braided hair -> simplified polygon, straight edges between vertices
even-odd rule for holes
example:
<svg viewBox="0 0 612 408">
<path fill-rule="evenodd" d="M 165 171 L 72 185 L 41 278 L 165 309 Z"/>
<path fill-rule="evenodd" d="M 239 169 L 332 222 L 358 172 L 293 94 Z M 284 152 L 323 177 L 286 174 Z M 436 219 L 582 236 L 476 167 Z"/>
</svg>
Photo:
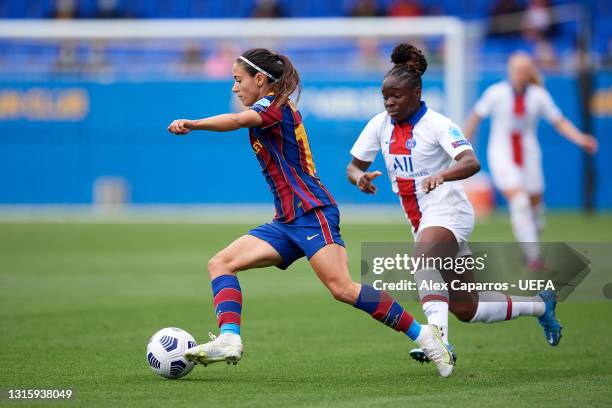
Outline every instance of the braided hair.
<svg viewBox="0 0 612 408">
<path fill-rule="evenodd" d="M 391 55 L 391 60 L 394 65 L 384 77 L 394 77 L 398 79 L 408 81 L 408 84 L 412 87 L 422 87 L 422 76 L 425 72 L 427 68 L 427 62 L 425 56 L 421 50 L 411 44 L 405 43 L 401 43 L 395 47 Z"/>
</svg>

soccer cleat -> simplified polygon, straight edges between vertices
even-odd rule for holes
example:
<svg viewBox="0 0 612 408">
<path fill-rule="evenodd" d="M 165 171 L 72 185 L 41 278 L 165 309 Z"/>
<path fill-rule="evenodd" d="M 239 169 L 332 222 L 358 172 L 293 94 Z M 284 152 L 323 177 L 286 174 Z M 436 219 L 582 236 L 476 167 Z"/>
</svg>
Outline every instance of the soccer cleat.
<svg viewBox="0 0 612 408">
<path fill-rule="evenodd" d="M 551 346 L 557 346 L 559 343 L 562 336 L 562 327 L 557 319 L 556 320 L 555 311 L 557 302 L 556 299 L 557 297 L 555 293 L 549 290 L 538 293 L 538 296 L 542 298 L 545 304 L 545 311 L 543 315 L 537 318 L 539 323 L 543 328 L 546 340 Z"/>
<path fill-rule="evenodd" d="M 446 377 L 450 376 L 454 368 L 454 362 L 451 353 L 443 342 L 440 335 L 439 329 L 434 325 L 422 325 L 420 334 L 416 340 L 416 342 L 430 361 L 433 361 L 442 377 Z"/>
<path fill-rule="evenodd" d="M 431 361 L 430 360 L 426 355 L 421 348 L 415 348 L 409 351 L 409 353 L 411 358 L 416 361 L 422 363 L 428 363 Z M 456 364 L 457 358 L 457 356 L 452 345 L 448 344 L 449 345 L 446 345 L 448 349 L 451 353 L 453 359 L 453 363 Z"/>
<path fill-rule="evenodd" d="M 236 365 L 242 356 L 243 348 L 240 336 L 232 333 L 225 333 L 218 336 L 218 337 L 209 332 L 210 341 L 188 349 L 184 354 L 185 358 L 197 364 L 202 364 L 205 366 L 212 363 L 224 361 L 228 364 Z"/>
</svg>

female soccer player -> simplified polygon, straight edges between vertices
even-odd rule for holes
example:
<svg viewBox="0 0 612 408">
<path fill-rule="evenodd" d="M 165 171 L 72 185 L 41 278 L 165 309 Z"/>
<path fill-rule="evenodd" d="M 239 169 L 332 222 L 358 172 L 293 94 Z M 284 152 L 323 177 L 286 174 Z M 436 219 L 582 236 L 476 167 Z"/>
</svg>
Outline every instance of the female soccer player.
<svg viewBox="0 0 612 408">
<path fill-rule="evenodd" d="M 220 334 L 217 338 L 211 334 L 211 341 L 187 350 L 186 357 L 196 363 L 207 364 L 220 361 L 236 364 L 241 357 L 243 349 L 240 334 L 242 298 L 237 272 L 275 265 L 283 270 L 300 257 L 306 256 L 318 277 L 337 300 L 350 304 L 396 330 L 404 333 L 418 344 L 436 365 L 440 374 L 445 378 L 452 373 L 454 363 L 435 326 L 421 325 L 385 292 L 354 282 L 349 273 L 347 258 L 339 227 L 339 212 L 334 200 L 317 176 L 306 132 L 299 112 L 289 96 L 300 89 L 300 77 L 288 58 L 265 49 L 250 49 L 243 54 L 234 62 L 232 70 L 235 81 L 232 90 L 249 110 L 234 114 L 225 114 L 198 120 L 179 119 L 172 122 L 167 130 L 178 135 L 184 135 L 193 130 L 226 131 L 249 128 L 250 144 L 263 170 L 264 175 L 273 193 L 276 213 L 273 221 L 255 228 L 229 245 L 210 259 L 208 266 Z"/>
<path fill-rule="evenodd" d="M 543 201 L 544 181 L 541 160 L 541 152 L 536 133 L 537 123 L 541 115 L 551 123 L 560 134 L 586 151 L 592 154 L 598 149 L 596 139 L 579 131 L 570 121 L 563 116 L 542 84 L 540 75 L 532 60 L 526 53 L 518 52 L 510 57 L 508 65 L 509 81 L 503 81 L 490 86 L 476 104 L 465 125 L 465 135 L 471 140 L 483 118 L 491 116 L 492 120 L 487 152 L 489 166 L 495 186 L 499 189 L 509 205 L 512 226 L 515 237 L 521 243 L 529 270 L 537 271 L 542 268 L 538 240 L 544 226 L 544 205 Z"/>
<path fill-rule="evenodd" d="M 397 194 L 411 224 L 416 243 L 414 253 L 428 257 L 456 257 L 470 254 L 467 242 L 474 225 L 474 211 L 459 181 L 468 178 L 479 171 L 480 165 L 470 145 L 458 127 L 448 118 L 432 110 L 421 100 L 422 76 L 428 66 L 425 57 L 417 47 L 404 43 L 395 47 L 391 56 L 394 65 L 385 77 L 382 87 L 385 111 L 371 119 L 351 149 L 352 159 L 347 168 L 348 180 L 365 193 L 374 194 L 377 190 L 372 181 L 383 173 L 379 171 L 368 171 L 378 152 L 382 151 L 393 191 Z M 448 307 L 460 320 L 468 322 L 491 322 L 507 320 L 521 316 L 538 316 L 550 344 L 557 345 L 561 328 L 555 317 L 556 296 L 550 291 L 534 297 L 508 296 L 498 292 L 470 293 L 445 289 L 440 284 L 462 278 L 451 271 L 424 268 L 414 273 L 418 288 L 423 281 L 439 283 L 440 289 L 418 291 L 429 324 L 439 327 L 444 341 L 448 344 Z M 422 350 L 412 350 L 411 354 L 415 359 L 426 360 Z"/>
</svg>

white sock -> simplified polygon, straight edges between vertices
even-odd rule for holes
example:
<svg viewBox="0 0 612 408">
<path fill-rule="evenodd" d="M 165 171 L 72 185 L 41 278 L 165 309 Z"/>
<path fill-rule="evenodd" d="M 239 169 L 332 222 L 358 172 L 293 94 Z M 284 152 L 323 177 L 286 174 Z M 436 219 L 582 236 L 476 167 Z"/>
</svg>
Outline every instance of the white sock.
<svg viewBox="0 0 612 408">
<path fill-rule="evenodd" d="M 543 300 L 538 296 L 531 297 L 515 296 L 509 296 L 499 292 L 479 292 L 479 300 L 476 313 L 470 322 L 479 322 L 490 323 L 514 319 L 520 316 L 541 316 L 545 310 L 545 306 Z"/>
<path fill-rule="evenodd" d="M 429 324 L 437 325 L 440 328 L 443 340 L 448 345 L 448 316 L 449 312 L 448 297 L 449 299 L 448 290 L 431 288 L 432 284 L 443 284 L 444 281 L 439 271 L 435 269 L 423 269 L 416 272 L 414 276 L 415 281 L 419 290 L 419 296 L 421 300 L 424 313 Z M 424 288 L 426 284 L 428 288 Z"/>
<path fill-rule="evenodd" d="M 517 316 L 533 316 L 538 317 L 543 315 L 545 311 L 545 306 L 544 302 L 542 298 L 538 296 L 527 297 L 523 296 L 510 296 L 512 302 L 513 316 L 515 312 Z"/>
<path fill-rule="evenodd" d="M 529 197 L 526 192 L 521 192 L 514 195 L 509 202 L 509 206 L 513 231 L 516 239 L 521 245 L 524 254 L 528 262 L 540 260 L 539 240 L 537 228 L 531 206 L 529 201 Z"/>
<path fill-rule="evenodd" d="M 439 328 L 441 337 L 444 343 L 447 345 L 449 344 L 448 339 L 448 326 L 436 326 Z"/>
</svg>

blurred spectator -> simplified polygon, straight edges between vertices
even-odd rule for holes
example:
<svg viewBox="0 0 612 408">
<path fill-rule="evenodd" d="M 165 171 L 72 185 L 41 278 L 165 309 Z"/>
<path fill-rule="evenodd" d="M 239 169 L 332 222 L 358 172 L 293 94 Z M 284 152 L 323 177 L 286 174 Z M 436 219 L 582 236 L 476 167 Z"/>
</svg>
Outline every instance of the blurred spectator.
<svg viewBox="0 0 612 408">
<path fill-rule="evenodd" d="M 350 12 L 351 17 L 372 17 L 383 16 L 384 14 L 379 8 L 376 0 L 357 0 Z"/>
<path fill-rule="evenodd" d="M 97 0 L 97 7 L 95 15 L 95 18 L 105 19 L 106 18 L 122 18 L 126 16 L 119 10 L 118 0 Z"/>
<path fill-rule="evenodd" d="M 377 39 L 364 37 L 359 39 L 357 42 L 358 53 L 356 59 L 352 65 L 353 69 L 365 72 L 381 72 L 390 65 L 388 63 L 381 53 Z"/>
<path fill-rule="evenodd" d="M 81 71 L 82 65 L 78 59 L 77 52 L 77 43 L 73 41 L 66 41 L 61 44 L 57 59 L 54 64 L 53 68 L 55 72 L 60 73 L 77 73 Z"/>
<path fill-rule="evenodd" d="M 78 17 L 78 12 L 77 7 L 76 0 L 55 0 L 54 8 L 52 12 L 51 18 L 60 19 L 72 19 Z"/>
<path fill-rule="evenodd" d="M 277 0 L 257 0 L 255 7 L 252 13 L 252 16 L 258 18 L 279 18 L 284 16 L 284 13 Z"/>
<path fill-rule="evenodd" d="M 423 8 L 418 0 L 396 0 L 389 6 L 388 10 L 387 15 L 393 17 L 408 17 L 423 16 Z"/>
<path fill-rule="evenodd" d="M 523 21 L 523 15 L 521 14 L 524 10 L 523 9 L 516 0 L 498 0 L 493 7 L 490 14 L 490 19 L 488 32 L 490 36 L 494 36 L 515 35 L 519 32 L 520 22 Z"/>
<path fill-rule="evenodd" d="M 187 44 L 182 55 L 178 65 L 176 69 L 179 73 L 187 75 L 203 75 L 205 71 L 205 62 L 200 44 L 193 42 L 188 44 Z"/>
<path fill-rule="evenodd" d="M 107 44 L 103 41 L 97 41 L 90 44 L 89 51 L 85 67 L 84 67 L 86 72 L 92 74 L 108 74 L 113 72 L 113 67 L 108 59 L 108 55 Z"/>
<path fill-rule="evenodd" d="M 537 65 L 541 68 L 545 70 L 552 70 L 558 68 L 559 64 L 554 48 L 551 43 L 543 39 L 541 39 L 536 42 L 534 49 L 534 60 Z"/>
<path fill-rule="evenodd" d="M 498 0 L 494 5 L 491 11 L 491 17 L 495 17 L 515 13 L 519 13 L 523 11 L 523 9 L 516 0 Z"/>
<path fill-rule="evenodd" d="M 228 43 L 226 44 L 220 44 L 212 55 L 206 60 L 205 71 L 206 75 L 211 78 L 222 79 L 232 77 L 232 65 L 241 53 L 235 44 Z"/>
<path fill-rule="evenodd" d="M 548 37 L 552 34 L 553 22 L 553 17 L 549 8 L 549 4 L 548 0 L 531 0 L 529 3 L 525 12 L 523 27 L 524 36 L 528 39 L 535 40 L 543 39 Z"/>
</svg>

